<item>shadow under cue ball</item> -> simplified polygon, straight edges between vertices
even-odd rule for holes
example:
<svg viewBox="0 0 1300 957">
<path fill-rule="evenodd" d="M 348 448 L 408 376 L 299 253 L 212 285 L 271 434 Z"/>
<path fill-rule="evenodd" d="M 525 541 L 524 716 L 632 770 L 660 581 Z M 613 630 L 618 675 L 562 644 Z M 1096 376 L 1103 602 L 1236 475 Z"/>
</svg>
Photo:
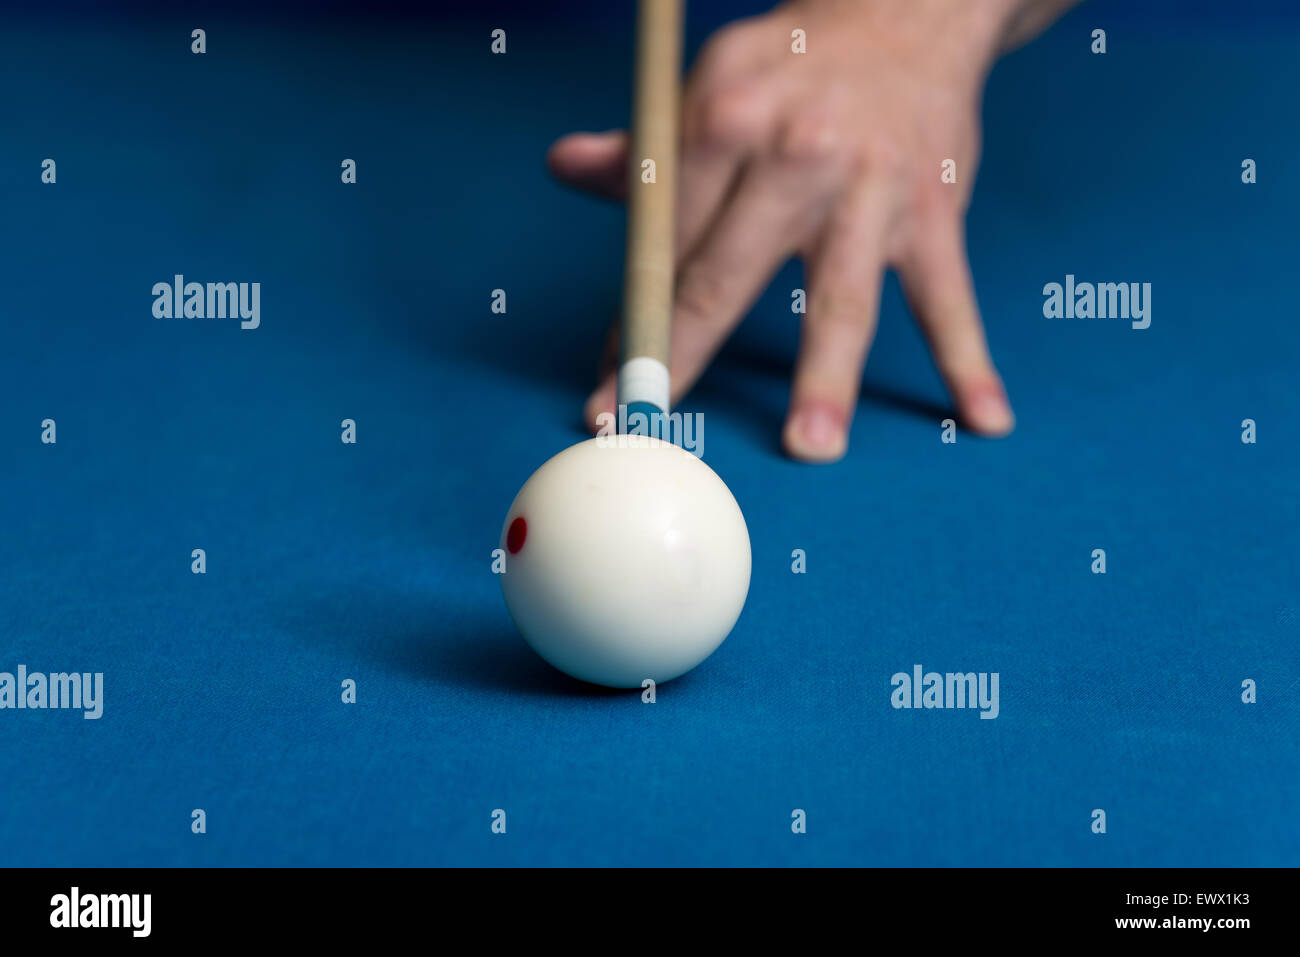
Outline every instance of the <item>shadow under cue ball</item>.
<svg viewBox="0 0 1300 957">
<path fill-rule="evenodd" d="M 737 621 L 746 599 L 751 571 L 750 539 L 741 510 L 724 482 L 702 460 L 672 443 L 631 436 L 607 436 L 586 440 L 553 456 L 528 479 L 509 508 L 500 542 L 507 555 L 501 582 L 508 609 L 527 642 L 547 662 L 577 679 L 613 687 L 637 688 L 647 677 L 661 684 L 697 666 L 721 644 Z"/>
</svg>

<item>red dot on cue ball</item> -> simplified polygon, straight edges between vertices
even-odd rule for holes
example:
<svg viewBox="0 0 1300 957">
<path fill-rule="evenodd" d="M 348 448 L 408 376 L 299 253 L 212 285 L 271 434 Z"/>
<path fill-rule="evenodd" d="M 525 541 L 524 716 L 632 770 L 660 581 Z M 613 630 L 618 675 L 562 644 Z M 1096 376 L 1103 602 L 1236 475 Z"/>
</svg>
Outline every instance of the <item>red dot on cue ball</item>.
<svg viewBox="0 0 1300 957">
<path fill-rule="evenodd" d="M 521 516 L 515 519 L 511 524 L 508 531 L 506 544 L 509 551 L 512 554 L 518 553 L 523 546 L 527 532 L 527 527 L 525 519 Z"/>
</svg>

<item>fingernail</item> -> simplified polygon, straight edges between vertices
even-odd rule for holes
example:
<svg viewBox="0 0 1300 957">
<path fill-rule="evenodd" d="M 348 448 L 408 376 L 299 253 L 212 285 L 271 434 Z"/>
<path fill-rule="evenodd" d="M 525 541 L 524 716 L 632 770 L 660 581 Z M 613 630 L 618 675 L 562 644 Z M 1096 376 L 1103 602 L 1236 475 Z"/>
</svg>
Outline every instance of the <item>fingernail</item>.
<svg viewBox="0 0 1300 957">
<path fill-rule="evenodd" d="M 970 397 L 967 411 L 972 427 L 981 432 L 993 434 L 1004 434 L 1010 431 L 1014 423 L 1014 418 L 1004 393 L 996 387 L 991 387 L 980 390 Z"/>
<path fill-rule="evenodd" d="M 790 453 L 800 459 L 819 462 L 832 461 L 841 457 L 846 449 L 846 437 L 842 422 L 827 409 L 814 407 L 796 413 L 787 432 L 787 448 Z"/>
</svg>

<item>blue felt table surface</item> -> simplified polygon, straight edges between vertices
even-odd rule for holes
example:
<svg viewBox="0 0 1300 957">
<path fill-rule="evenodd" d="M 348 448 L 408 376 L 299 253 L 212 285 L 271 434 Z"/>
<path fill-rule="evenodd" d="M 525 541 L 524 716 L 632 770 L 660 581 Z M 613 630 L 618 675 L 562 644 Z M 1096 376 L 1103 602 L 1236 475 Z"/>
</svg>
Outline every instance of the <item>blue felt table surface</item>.
<svg viewBox="0 0 1300 957">
<path fill-rule="evenodd" d="M 684 407 L 705 414 L 704 458 L 731 487 L 749 522 L 754 560 L 750 599 L 731 638 L 698 670 L 660 689 L 657 702 L 587 689 L 552 672 L 522 644 L 504 607 L 490 561 L 510 499 L 537 464 L 579 438 L 578 414 L 620 284 L 623 213 L 552 184 L 541 159 L 554 136 L 626 123 L 630 27 L 622 20 L 541 24 L 535 18 L 207 19 L 208 54 L 192 56 L 184 16 L 9 19 L 0 31 L 4 294 L 0 365 L 0 670 L 104 672 L 104 717 L 57 711 L 0 710 L 0 865 L 599 864 L 1275 865 L 1300 863 L 1300 511 L 1300 328 L 1295 309 L 1300 137 L 1291 97 L 1300 84 L 1300 21 L 1266 4 L 1234 21 L 1127 17 L 1117 2 L 1080 9 L 994 70 L 985 101 L 985 150 L 969 223 L 972 263 L 993 349 L 1019 417 L 1010 439 L 939 441 L 949 403 L 892 281 L 846 460 L 829 468 L 792 464 L 777 448 L 797 330 L 788 306 L 800 272 L 787 267 Z M 1152 283 L 1152 324 L 1044 319 L 1042 286 L 1065 278 Z M 262 322 L 154 319 L 150 287 L 179 273 L 197 281 L 260 281 Z M 1000 714 L 891 708 L 890 675 L 913 668 L 1000 673 Z M 1087 51 L 1092 27 L 1110 26 L 1106 56 Z M 487 52 L 494 26 L 510 30 L 507 56 Z M 358 161 L 357 185 L 339 182 L 342 158 Z M 57 159 L 57 184 L 39 182 L 43 158 Z M 193 548 L 206 549 L 207 574 L 190 574 Z M 807 811 L 808 834 L 791 834 L 793 808 Z M 1092 549 L 1106 549 L 1107 574 L 1090 573 Z M 1240 182 L 1244 157 L 1257 160 L 1258 183 Z M 357 422 L 356 445 L 339 442 L 343 418 Z M 1258 443 L 1240 442 L 1242 419 L 1257 421 Z M 44 418 L 57 420 L 57 444 L 40 443 Z M 495 808 L 507 810 L 508 834 L 490 833 Z M 792 550 L 806 550 L 807 574 L 791 574 Z M 207 834 L 190 833 L 194 808 L 207 812 Z M 343 680 L 356 680 L 357 704 L 340 702 Z M 489 309 L 496 288 L 508 292 L 505 316 Z M 1090 831 L 1095 808 L 1107 811 L 1107 834 Z M 1257 682 L 1258 703 L 1241 702 L 1243 680 Z"/>
</svg>

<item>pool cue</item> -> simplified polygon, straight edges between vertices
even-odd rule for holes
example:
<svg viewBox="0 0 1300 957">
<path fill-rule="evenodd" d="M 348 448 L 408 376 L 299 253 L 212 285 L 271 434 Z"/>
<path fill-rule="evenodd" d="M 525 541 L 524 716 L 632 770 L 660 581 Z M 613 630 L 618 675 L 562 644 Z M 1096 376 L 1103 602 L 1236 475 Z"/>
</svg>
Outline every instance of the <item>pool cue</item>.
<svg viewBox="0 0 1300 957">
<path fill-rule="evenodd" d="M 674 248 L 677 189 L 681 59 L 684 0 L 639 0 L 637 13 L 633 121 L 628 161 L 628 214 L 617 404 L 625 406 L 628 414 L 668 413 L 670 405 L 669 351 L 674 292 Z M 654 183 L 643 182 L 643 162 L 654 160 Z"/>
</svg>

